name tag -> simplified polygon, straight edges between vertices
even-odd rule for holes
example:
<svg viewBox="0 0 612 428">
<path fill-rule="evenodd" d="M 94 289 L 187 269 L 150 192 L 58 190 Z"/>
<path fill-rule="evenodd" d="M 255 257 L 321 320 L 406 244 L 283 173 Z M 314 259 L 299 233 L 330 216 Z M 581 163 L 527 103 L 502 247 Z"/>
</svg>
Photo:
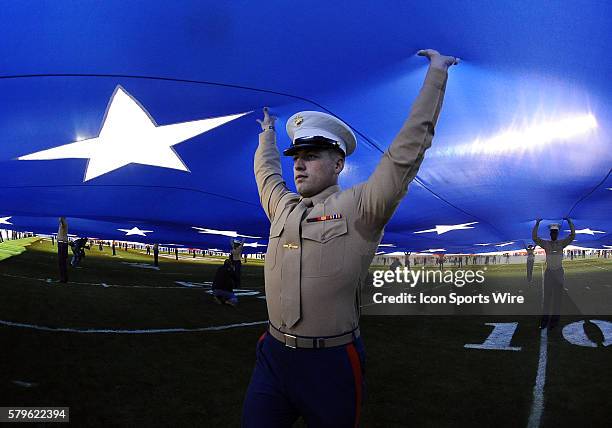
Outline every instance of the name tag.
<svg viewBox="0 0 612 428">
<path fill-rule="evenodd" d="M 326 215 L 312 218 L 308 218 L 307 221 L 308 223 L 325 221 L 343 218 L 341 214 L 332 214 L 330 215 Z"/>
</svg>

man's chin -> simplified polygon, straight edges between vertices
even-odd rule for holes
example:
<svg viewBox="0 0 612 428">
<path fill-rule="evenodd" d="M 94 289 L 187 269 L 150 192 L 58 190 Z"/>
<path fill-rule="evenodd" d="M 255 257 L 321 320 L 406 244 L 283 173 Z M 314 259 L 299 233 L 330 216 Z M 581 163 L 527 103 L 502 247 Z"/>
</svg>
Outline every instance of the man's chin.
<svg viewBox="0 0 612 428">
<path fill-rule="evenodd" d="M 296 188 L 298 193 L 303 197 L 310 197 L 314 194 L 312 191 L 312 190 L 305 186 L 296 184 Z"/>
</svg>

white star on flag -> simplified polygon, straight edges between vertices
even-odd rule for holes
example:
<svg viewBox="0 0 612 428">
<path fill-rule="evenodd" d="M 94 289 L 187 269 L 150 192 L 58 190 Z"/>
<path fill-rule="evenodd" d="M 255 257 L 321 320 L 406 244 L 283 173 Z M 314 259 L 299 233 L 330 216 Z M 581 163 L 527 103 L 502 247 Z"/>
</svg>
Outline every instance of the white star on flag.
<svg viewBox="0 0 612 428">
<path fill-rule="evenodd" d="M 576 230 L 575 233 L 578 234 L 585 234 L 594 235 L 598 233 L 600 234 L 604 234 L 607 232 L 596 230 L 591 230 L 590 228 L 586 228 L 584 229 Z M 571 232 L 570 230 L 566 230 L 566 232 Z"/>
<path fill-rule="evenodd" d="M 446 250 L 442 248 L 440 249 L 428 249 L 423 251 L 426 252 L 433 252 L 431 253 L 438 252 L 445 252 Z"/>
<path fill-rule="evenodd" d="M 608 248 L 612 249 L 612 246 L 608 245 L 604 245 L 602 246 Z"/>
<path fill-rule="evenodd" d="M 7 216 L 9 217 L 0 217 L 0 224 L 4 224 L 11 225 L 13 224 L 8 221 L 11 217 L 12 216 Z"/>
<path fill-rule="evenodd" d="M 478 243 L 474 245 L 478 246 L 484 246 L 493 245 L 490 243 Z"/>
<path fill-rule="evenodd" d="M 420 231 L 412 232 L 416 234 L 432 232 L 437 232 L 438 235 L 454 230 L 459 230 L 474 229 L 471 225 L 479 223 L 477 222 L 471 222 L 455 225 L 436 225 L 435 228 Z"/>
<path fill-rule="evenodd" d="M 256 236 L 252 236 L 239 234 L 235 231 L 229 231 L 219 230 L 204 228 L 197 227 L 193 227 L 191 228 L 195 229 L 199 231 L 198 233 L 205 234 L 214 234 L 226 236 L 235 238 L 238 237 L 258 239 L 262 237 Z"/>
<path fill-rule="evenodd" d="M 141 230 L 137 227 L 133 227 L 132 229 L 116 229 L 118 230 L 126 233 L 125 237 L 126 236 L 135 235 L 143 236 L 147 237 L 146 233 L 151 233 L 154 231 L 148 230 Z"/>
<path fill-rule="evenodd" d="M 515 243 L 513 242 L 515 241 L 509 241 L 511 242 L 506 242 L 494 245 L 497 247 L 502 247 L 507 246 Z"/>
<path fill-rule="evenodd" d="M 252 243 L 244 243 L 243 245 L 246 247 L 253 247 L 258 248 L 256 247 L 261 247 L 268 246 L 265 244 L 260 244 L 256 242 Z"/>
<path fill-rule="evenodd" d="M 250 112 L 174 124 L 159 126 L 143 107 L 124 89 L 119 84 L 110 99 L 99 135 L 96 137 L 83 140 L 22 156 L 17 160 L 52 160 L 73 158 L 89 159 L 86 170 L 84 181 L 90 180 L 132 163 L 168 168 L 190 172 L 187 167 L 172 147 L 189 139 L 250 113 Z"/>
<path fill-rule="evenodd" d="M 396 247 L 396 245 L 394 244 L 379 244 L 378 247 Z"/>
</svg>

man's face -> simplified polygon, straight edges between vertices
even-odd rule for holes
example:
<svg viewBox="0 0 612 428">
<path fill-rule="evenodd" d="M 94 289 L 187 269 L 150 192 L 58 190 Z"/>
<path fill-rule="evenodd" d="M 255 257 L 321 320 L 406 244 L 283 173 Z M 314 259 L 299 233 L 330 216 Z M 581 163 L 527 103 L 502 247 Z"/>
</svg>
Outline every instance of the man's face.
<svg viewBox="0 0 612 428">
<path fill-rule="evenodd" d="M 550 234 L 551 240 L 555 241 L 557 240 L 559 231 L 556 229 L 552 229 L 551 231 L 550 229 Z"/>
<path fill-rule="evenodd" d="M 338 176 L 344 166 L 344 160 L 342 156 L 333 150 L 309 149 L 299 150 L 293 157 L 294 163 L 294 179 L 298 193 L 304 197 L 312 197 L 328 187 L 337 183 Z"/>
</svg>

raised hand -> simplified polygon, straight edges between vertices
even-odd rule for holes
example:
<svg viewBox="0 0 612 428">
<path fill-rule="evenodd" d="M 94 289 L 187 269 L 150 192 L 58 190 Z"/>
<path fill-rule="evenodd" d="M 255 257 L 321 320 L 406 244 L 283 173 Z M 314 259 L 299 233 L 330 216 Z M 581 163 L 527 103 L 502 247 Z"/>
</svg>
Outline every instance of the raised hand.
<svg viewBox="0 0 612 428">
<path fill-rule="evenodd" d="M 417 51 L 417 55 L 427 57 L 430 61 L 430 65 L 434 68 L 438 68 L 443 70 L 447 70 L 450 66 L 459 64 L 460 60 L 459 58 L 452 56 L 441 55 L 438 51 L 431 49 Z"/>
<path fill-rule="evenodd" d="M 275 116 L 270 116 L 268 107 L 264 107 L 263 112 L 264 116 L 263 120 L 257 119 L 257 121 L 261 126 L 262 130 L 265 131 L 269 129 L 274 130 L 275 122 L 278 118 Z"/>
</svg>

